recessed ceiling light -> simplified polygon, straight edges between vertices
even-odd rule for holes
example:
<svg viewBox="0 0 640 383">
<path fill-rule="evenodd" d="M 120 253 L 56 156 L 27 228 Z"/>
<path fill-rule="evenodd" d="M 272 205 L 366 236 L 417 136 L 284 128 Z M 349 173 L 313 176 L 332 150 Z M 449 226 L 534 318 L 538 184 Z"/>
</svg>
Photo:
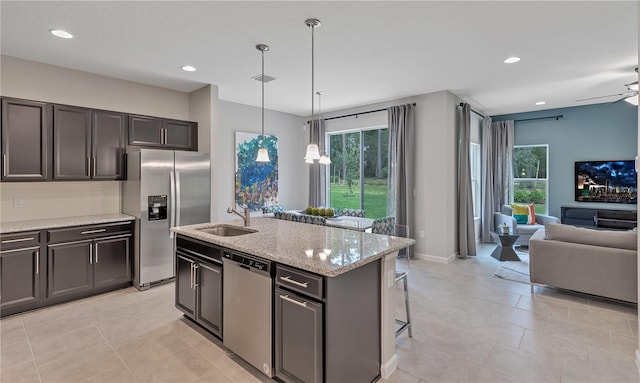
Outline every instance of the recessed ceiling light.
<svg viewBox="0 0 640 383">
<path fill-rule="evenodd" d="M 192 66 L 188 65 L 185 65 L 180 68 L 185 71 L 192 72 L 196 71 L 196 68 Z"/>
<path fill-rule="evenodd" d="M 538 101 L 540 102 L 536 102 L 535 105 L 545 105 L 546 103 L 546 101 Z"/>
<path fill-rule="evenodd" d="M 73 38 L 73 35 L 68 32 L 64 30 L 55 29 L 51 29 L 50 32 L 52 34 L 57 37 L 63 38 L 65 39 L 69 39 Z"/>
<path fill-rule="evenodd" d="M 511 64 L 511 63 L 515 63 L 520 61 L 520 58 L 518 57 L 512 56 L 514 57 L 510 57 L 504 60 L 504 63 Z"/>
</svg>

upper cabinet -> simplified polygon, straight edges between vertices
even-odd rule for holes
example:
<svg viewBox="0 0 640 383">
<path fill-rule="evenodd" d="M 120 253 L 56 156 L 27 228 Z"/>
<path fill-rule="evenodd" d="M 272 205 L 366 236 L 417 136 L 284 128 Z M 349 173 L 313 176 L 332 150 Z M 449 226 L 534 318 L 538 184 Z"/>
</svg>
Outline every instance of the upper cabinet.
<svg viewBox="0 0 640 383">
<path fill-rule="evenodd" d="M 129 144 L 139 146 L 160 148 L 190 150 L 197 150 L 197 123 L 187 121 L 171 120 L 145 116 L 133 115 L 129 115 Z"/>
<path fill-rule="evenodd" d="M 80 180 L 95 179 L 114 180 L 123 179 L 126 125 L 126 115 L 121 113 L 95 110 L 70 106 L 54 105 L 53 110 L 53 138 L 54 180 Z"/>
<path fill-rule="evenodd" d="M 50 148 L 51 132 L 51 109 L 49 104 L 40 102 L 3 98 L 2 103 L 2 170 L 1 177 L 2 181 L 43 181 L 51 178 L 50 160 L 51 152 Z"/>
</svg>

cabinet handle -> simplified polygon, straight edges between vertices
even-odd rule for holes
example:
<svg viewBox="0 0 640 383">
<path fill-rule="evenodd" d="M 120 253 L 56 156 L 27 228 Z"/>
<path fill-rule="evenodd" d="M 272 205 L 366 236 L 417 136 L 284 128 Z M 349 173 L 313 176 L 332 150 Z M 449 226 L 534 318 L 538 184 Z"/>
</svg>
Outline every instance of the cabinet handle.
<svg viewBox="0 0 640 383">
<path fill-rule="evenodd" d="M 299 282 L 292 279 L 291 278 L 290 276 L 285 276 L 281 277 L 281 281 L 282 280 L 295 285 L 305 288 L 307 288 L 308 282 Z"/>
<path fill-rule="evenodd" d="M 7 155 L 5 154 L 3 154 L 3 176 L 6 177 L 7 175 Z"/>
<path fill-rule="evenodd" d="M 306 309 L 306 301 L 304 302 L 299 302 L 293 299 L 289 298 L 289 296 L 287 295 L 280 295 L 280 298 L 284 300 L 302 307 L 305 307 Z"/>
<path fill-rule="evenodd" d="M 93 264 L 93 246 L 90 245 L 90 253 L 89 258 L 90 264 Z"/>
<path fill-rule="evenodd" d="M 2 244 L 19 242 L 28 241 L 34 240 L 36 238 L 32 237 L 24 237 L 26 238 L 22 238 L 7 240 L 2 240 L 1 242 Z"/>
<path fill-rule="evenodd" d="M 194 264 L 192 263 L 191 262 L 190 269 L 190 288 L 193 289 L 193 268 Z"/>
<path fill-rule="evenodd" d="M 86 172 L 86 174 L 89 178 L 91 175 L 91 160 L 88 156 L 88 158 L 86 158 L 86 163 L 87 167 Z"/>
<path fill-rule="evenodd" d="M 36 274 L 39 274 L 39 250 L 36 250 L 35 254 L 36 256 Z"/>
<path fill-rule="evenodd" d="M 96 242 L 95 247 L 95 264 L 98 264 L 98 245 Z"/>
<path fill-rule="evenodd" d="M 104 232 L 108 229 L 95 229 L 97 230 L 93 230 L 83 231 L 81 233 L 82 235 L 91 234 L 99 233 Z"/>
<path fill-rule="evenodd" d="M 194 289 L 198 287 L 197 274 L 197 270 L 199 266 L 197 264 L 193 264 L 194 276 Z"/>
<path fill-rule="evenodd" d="M 165 131 L 162 127 L 160 131 L 161 135 L 161 144 L 164 144 L 165 142 Z"/>
<path fill-rule="evenodd" d="M 96 163 L 96 158 L 94 158 L 96 157 L 92 158 L 93 166 L 93 177 L 95 177 L 97 175 L 96 166 L 97 168 Z"/>
</svg>

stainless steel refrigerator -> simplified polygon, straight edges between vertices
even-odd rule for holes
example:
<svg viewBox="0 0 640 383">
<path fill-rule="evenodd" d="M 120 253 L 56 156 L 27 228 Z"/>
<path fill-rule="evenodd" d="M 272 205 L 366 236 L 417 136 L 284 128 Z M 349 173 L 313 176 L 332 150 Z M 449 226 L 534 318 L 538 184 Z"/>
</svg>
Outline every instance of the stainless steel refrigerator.
<svg viewBox="0 0 640 383">
<path fill-rule="evenodd" d="M 127 180 L 122 182 L 122 212 L 136 217 L 135 233 L 134 286 L 141 290 L 147 289 L 153 285 L 171 280 L 175 277 L 175 263 L 173 251 L 173 234 L 169 229 L 174 226 L 210 222 L 211 187 L 210 180 L 210 154 L 197 152 L 145 149 L 127 153 Z"/>
</svg>

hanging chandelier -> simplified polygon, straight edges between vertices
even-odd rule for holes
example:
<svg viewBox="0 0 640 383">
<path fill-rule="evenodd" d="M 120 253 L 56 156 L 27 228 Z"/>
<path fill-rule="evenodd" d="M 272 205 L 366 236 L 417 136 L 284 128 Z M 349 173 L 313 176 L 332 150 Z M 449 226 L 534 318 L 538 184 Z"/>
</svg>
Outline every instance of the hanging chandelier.
<svg viewBox="0 0 640 383">
<path fill-rule="evenodd" d="M 311 99 L 311 105 L 312 109 L 311 117 L 310 130 L 312 131 L 315 124 L 314 104 L 315 96 L 314 69 L 314 29 L 322 25 L 318 19 L 307 19 L 305 23 L 311 30 Z M 320 155 L 318 145 L 311 142 L 307 147 L 305 158 L 304 158 L 306 163 L 313 163 L 314 160 L 320 160 Z"/>
<path fill-rule="evenodd" d="M 261 113 L 262 115 L 261 146 L 257 153 L 256 162 L 270 162 L 268 152 L 264 144 L 264 85 L 265 81 L 264 60 L 264 52 L 270 49 L 268 45 L 264 44 L 259 44 L 255 46 L 257 50 L 261 51 L 262 55 L 262 75 L 261 79 L 262 87 L 262 106 Z"/>
</svg>

